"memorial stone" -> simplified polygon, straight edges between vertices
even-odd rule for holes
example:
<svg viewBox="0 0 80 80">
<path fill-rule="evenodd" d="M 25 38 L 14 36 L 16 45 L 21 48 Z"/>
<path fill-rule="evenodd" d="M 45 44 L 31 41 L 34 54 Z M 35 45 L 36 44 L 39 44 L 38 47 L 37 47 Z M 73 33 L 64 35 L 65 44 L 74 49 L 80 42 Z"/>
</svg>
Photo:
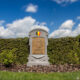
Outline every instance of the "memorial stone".
<svg viewBox="0 0 80 80">
<path fill-rule="evenodd" d="M 48 60 L 49 60 L 47 53 L 48 37 L 48 32 L 46 30 L 39 28 L 35 29 L 34 29 L 29 32 L 29 39 L 30 53 L 28 59 L 27 67 L 28 66 L 39 65 L 48 66 L 49 64 Z"/>
</svg>

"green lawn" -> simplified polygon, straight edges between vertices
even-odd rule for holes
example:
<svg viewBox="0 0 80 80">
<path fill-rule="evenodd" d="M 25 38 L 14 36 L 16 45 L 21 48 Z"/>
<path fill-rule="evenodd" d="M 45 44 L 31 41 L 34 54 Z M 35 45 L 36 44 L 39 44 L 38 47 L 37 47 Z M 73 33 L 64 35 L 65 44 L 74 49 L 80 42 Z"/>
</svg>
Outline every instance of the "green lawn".
<svg viewBox="0 0 80 80">
<path fill-rule="evenodd" d="M 67 72 L 63 73 L 59 72 L 49 73 L 35 73 L 21 72 L 8 72 L 0 71 L 0 80 L 76 80 L 80 80 L 80 76 L 80 72 Z M 78 78 L 79 78 L 79 79 L 78 79 Z"/>
</svg>

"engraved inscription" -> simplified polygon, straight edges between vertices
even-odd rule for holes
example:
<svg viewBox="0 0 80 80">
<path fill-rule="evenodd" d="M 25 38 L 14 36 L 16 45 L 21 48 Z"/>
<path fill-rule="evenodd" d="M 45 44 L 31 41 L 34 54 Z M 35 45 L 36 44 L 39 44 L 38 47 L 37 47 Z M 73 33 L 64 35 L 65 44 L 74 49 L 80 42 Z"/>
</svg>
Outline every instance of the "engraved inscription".
<svg viewBox="0 0 80 80">
<path fill-rule="evenodd" d="M 37 37 L 33 37 L 32 40 L 32 54 L 44 54 L 45 52 L 45 38 Z"/>
</svg>

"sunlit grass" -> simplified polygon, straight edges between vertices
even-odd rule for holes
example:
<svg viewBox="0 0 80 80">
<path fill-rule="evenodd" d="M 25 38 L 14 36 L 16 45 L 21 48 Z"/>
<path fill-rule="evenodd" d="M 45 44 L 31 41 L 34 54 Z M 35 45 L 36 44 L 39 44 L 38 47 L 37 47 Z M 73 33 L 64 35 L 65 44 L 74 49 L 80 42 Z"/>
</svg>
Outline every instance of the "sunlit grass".
<svg viewBox="0 0 80 80">
<path fill-rule="evenodd" d="M 80 72 L 63 72 L 65 73 L 61 72 L 63 73 L 60 72 L 48 73 L 36 73 L 22 72 L 10 72 L 0 71 L 0 80 L 80 80 Z"/>
</svg>

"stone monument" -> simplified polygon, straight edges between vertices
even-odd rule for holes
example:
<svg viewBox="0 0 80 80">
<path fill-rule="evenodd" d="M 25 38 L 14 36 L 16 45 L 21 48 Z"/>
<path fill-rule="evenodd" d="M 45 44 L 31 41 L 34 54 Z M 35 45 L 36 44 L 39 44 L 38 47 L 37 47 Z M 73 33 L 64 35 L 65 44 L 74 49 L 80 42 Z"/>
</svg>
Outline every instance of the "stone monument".
<svg viewBox="0 0 80 80">
<path fill-rule="evenodd" d="M 29 54 L 27 66 L 40 65 L 44 66 L 48 66 L 49 64 L 48 60 L 49 60 L 47 53 L 48 37 L 48 32 L 46 30 L 39 28 L 35 29 L 34 29 L 29 32 L 29 40 L 30 50 L 30 54 Z"/>
</svg>

